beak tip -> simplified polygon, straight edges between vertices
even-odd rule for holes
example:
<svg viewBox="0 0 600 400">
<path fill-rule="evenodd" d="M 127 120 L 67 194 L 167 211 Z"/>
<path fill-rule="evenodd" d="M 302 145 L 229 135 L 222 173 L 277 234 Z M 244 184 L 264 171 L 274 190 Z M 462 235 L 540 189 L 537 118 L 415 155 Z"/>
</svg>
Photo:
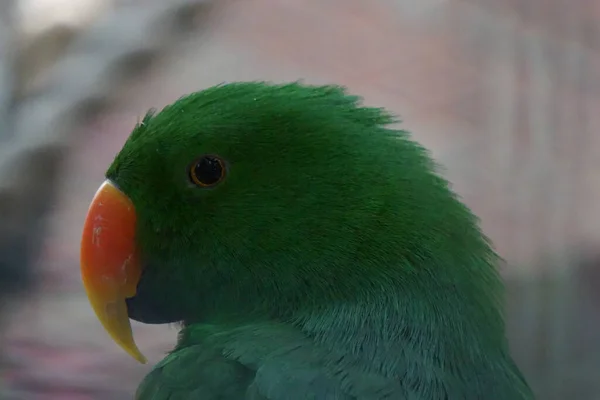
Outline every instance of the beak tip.
<svg viewBox="0 0 600 400">
<path fill-rule="evenodd" d="M 136 354 L 132 355 L 136 361 L 137 361 L 141 364 L 147 364 L 148 360 L 147 359 L 141 352 L 137 351 Z"/>
</svg>

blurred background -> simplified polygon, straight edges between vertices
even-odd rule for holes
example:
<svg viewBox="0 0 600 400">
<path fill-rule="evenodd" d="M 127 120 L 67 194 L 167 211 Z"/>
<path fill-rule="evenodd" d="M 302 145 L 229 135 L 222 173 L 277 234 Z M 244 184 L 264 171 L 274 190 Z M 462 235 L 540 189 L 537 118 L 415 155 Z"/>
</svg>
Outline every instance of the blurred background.
<svg viewBox="0 0 600 400">
<path fill-rule="evenodd" d="M 389 108 L 403 119 L 403 128 L 431 150 L 459 195 L 481 218 L 483 227 L 507 262 L 501 268 L 508 285 L 508 326 L 514 355 L 540 399 L 600 399 L 600 145 L 600 0 L 531 0 L 170 0 L 0 0 L 0 306 L 2 325 L 2 399 L 51 400 L 130 399 L 142 376 L 176 343 L 175 327 L 134 325 L 136 340 L 150 362 L 145 367 L 136 363 L 112 342 L 95 318 L 80 284 L 78 256 L 81 229 L 87 207 L 107 168 L 134 125 L 148 108 L 165 106 L 183 94 L 223 82 L 260 79 L 278 82 L 301 79 L 314 84 L 339 83 L 364 97 L 367 104 Z"/>
</svg>

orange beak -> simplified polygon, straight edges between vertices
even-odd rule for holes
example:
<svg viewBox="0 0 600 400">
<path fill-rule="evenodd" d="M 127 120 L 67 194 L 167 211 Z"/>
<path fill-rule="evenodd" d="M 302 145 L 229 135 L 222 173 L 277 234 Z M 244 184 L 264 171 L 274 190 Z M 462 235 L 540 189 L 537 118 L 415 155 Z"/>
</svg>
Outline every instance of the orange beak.
<svg viewBox="0 0 600 400">
<path fill-rule="evenodd" d="M 141 268 L 135 242 L 136 214 L 134 206 L 130 199 L 107 179 L 100 187 L 92 200 L 84 225 L 81 246 L 81 271 L 83 283 L 92 307 L 101 323 L 115 342 L 140 363 L 146 363 L 146 359 L 139 350 L 134 340 L 125 300 L 134 296 L 141 274 Z"/>
</svg>

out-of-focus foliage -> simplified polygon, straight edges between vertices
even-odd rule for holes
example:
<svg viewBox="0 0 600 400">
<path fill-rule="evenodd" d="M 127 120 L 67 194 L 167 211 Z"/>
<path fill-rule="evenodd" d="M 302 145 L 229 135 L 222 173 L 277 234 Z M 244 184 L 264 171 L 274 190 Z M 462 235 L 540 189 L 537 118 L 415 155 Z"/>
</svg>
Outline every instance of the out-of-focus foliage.
<svg viewBox="0 0 600 400">
<path fill-rule="evenodd" d="M 117 104 L 119 97 L 131 82 L 137 79 L 195 28 L 204 24 L 212 7 L 211 2 L 190 0 L 144 5 L 132 5 L 109 9 L 95 15 L 86 14 L 87 24 L 51 24 L 44 28 L 40 18 L 37 24 L 27 24 L 30 15 L 21 11 L 27 8 L 25 2 L 11 1 L 2 2 L 0 32 L 0 189 L 0 299 L 3 315 L 10 310 L 18 309 L 24 300 L 32 297 L 36 289 L 31 285 L 41 272 L 35 267 L 39 252 L 47 234 L 46 221 L 61 183 L 64 161 L 77 146 L 82 128 Z M 8 384 L 2 397 L 31 398 L 29 394 L 14 392 Z M 46 13 L 68 6 L 64 1 L 55 3 Z"/>
</svg>

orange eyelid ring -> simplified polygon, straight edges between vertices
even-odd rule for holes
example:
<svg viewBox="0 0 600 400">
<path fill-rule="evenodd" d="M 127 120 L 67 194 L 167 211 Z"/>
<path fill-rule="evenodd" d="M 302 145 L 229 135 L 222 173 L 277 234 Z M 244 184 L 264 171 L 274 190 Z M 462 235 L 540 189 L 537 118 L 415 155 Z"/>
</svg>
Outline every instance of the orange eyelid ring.
<svg viewBox="0 0 600 400">
<path fill-rule="evenodd" d="M 106 180 L 97 191 L 91 203 L 84 224 L 81 245 L 81 273 L 84 287 L 93 310 L 105 329 L 116 343 L 135 359 L 141 363 L 146 363 L 146 359 L 139 350 L 134 340 L 125 299 L 134 296 L 141 274 L 141 268 L 135 242 L 136 214 L 132 201 L 109 180 Z"/>
</svg>

